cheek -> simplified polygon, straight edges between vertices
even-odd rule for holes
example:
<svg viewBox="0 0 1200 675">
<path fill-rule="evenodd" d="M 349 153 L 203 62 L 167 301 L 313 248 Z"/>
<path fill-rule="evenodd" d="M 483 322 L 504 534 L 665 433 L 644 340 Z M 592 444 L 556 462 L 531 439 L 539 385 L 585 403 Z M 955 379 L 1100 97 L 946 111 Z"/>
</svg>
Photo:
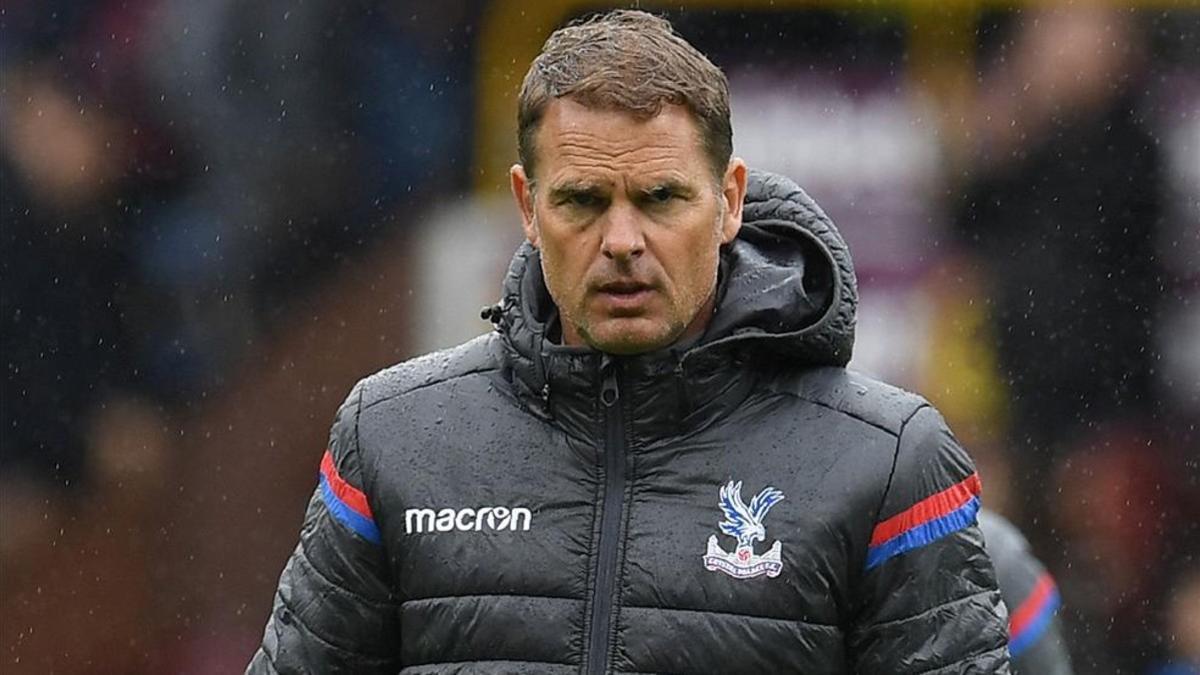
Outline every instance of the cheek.
<svg viewBox="0 0 1200 675">
<path fill-rule="evenodd" d="M 711 229 L 706 229 L 704 235 L 694 237 L 679 251 L 680 259 L 686 260 L 685 270 L 693 292 L 706 293 L 715 281 L 715 272 L 719 257 L 719 247 L 721 243 L 719 230 Z"/>
<path fill-rule="evenodd" d="M 714 245 L 700 253 L 694 258 L 690 267 L 692 274 L 692 292 L 698 302 L 705 301 L 715 285 L 718 260 L 718 254 Z"/>
<path fill-rule="evenodd" d="M 570 308 L 575 302 L 586 277 L 586 265 L 587 259 L 583 254 L 583 248 L 579 243 L 572 241 L 565 241 L 553 236 L 547 237 L 543 230 L 540 249 L 544 277 L 548 289 L 556 305 L 562 308 Z"/>
<path fill-rule="evenodd" d="M 717 249 L 719 237 L 708 239 L 693 239 L 685 245 L 681 244 L 673 249 L 674 254 L 669 264 L 668 273 L 674 286 L 673 299 L 674 311 L 684 318 L 689 318 L 708 298 L 714 287 L 719 256 Z"/>
</svg>

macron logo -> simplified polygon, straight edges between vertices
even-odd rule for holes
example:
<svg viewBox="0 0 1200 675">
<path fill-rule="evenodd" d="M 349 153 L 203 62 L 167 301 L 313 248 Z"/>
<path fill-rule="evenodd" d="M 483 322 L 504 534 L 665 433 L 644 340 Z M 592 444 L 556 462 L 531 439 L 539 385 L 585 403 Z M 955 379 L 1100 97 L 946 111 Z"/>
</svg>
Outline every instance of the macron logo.
<svg viewBox="0 0 1200 675">
<path fill-rule="evenodd" d="M 529 509 L 521 507 L 511 508 L 501 506 L 476 508 L 466 508 L 457 510 L 448 508 L 437 511 L 430 509 L 406 509 L 405 514 L 406 534 L 431 532 L 470 531 L 480 531 L 485 528 L 496 531 L 529 531 L 532 515 Z"/>
</svg>

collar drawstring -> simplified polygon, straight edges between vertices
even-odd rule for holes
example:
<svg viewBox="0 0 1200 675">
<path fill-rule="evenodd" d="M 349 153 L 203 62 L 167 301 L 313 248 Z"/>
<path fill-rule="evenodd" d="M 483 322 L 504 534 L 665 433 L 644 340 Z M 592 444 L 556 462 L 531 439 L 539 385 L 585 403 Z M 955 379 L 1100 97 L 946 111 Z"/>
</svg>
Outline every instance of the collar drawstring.
<svg viewBox="0 0 1200 675">
<path fill-rule="evenodd" d="M 485 306 L 480 310 L 480 318 L 487 321 L 491 322 L 495 328 L 500 329 L 504 313 L 503 306 L 499 303 Z"/>
</svg>

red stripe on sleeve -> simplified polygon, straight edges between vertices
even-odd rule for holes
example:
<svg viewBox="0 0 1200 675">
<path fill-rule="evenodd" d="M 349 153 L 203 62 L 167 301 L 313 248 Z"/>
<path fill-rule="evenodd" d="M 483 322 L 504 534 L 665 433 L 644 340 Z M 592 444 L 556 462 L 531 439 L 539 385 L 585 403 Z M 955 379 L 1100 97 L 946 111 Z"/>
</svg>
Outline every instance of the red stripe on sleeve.
<svg viewBox="0 0 1200 675">
<path fill-rule="evenodd" d="M 981 482 L 976 472 L 962 481 L 942 491 L 925 498 L 908 509 L 876 525 L 870 542 L 870 546 L 877 546 L 907 531 L 952 512 L 981 492 Z"/>
<path fill-rule="evenodd" d="M 1052 577 L 1048 572 L 1044 572 L 1039 578 L 1029 595 L 1010 616 L 1009 625 L 1010 636 L 1018 636 L 1039 613 L 1056 587 Z"/>
<path fill-rule="evenodd" d="M 326 479 L 334 495 L 349 508 L 366 518 L 373 519 L 372 513 L 364 493 L 348 483 L 340 476 L 333 461 L 331 453 L 328 449 L 321 460 L 320 472 Z"/>
</svg>

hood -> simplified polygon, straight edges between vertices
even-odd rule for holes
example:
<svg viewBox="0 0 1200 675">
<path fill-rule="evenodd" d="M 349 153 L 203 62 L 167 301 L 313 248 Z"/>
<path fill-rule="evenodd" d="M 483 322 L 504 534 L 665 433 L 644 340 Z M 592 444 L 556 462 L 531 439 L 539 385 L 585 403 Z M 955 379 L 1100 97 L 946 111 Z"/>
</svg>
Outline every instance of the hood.
<svg viewBox="0 0 1200 675">
<path fill-rule="evenodd" d="M 857 300 L 856 278 L 848 248 L 830 219 L 810 197 L 789 178 L 763 171 L 750 171 L 742 228 L 734 242 L 721 252 L 723 275 L 716 313 L 706 332 L 705 345 L 735 344 L 808 365 L 845 365 L 850 360 L 853 346 Z"/>
<path fill-rule="evenodd" d="M 848 248 L 830 219 L 803 190 L 788 178 L 764 171 L 750 170 L 742 226 L 736 239 L 721 250 L 721 275 L 715 314 L 701 341 L 688 353 L 730 348 L 806 365 L 845 365 L 852 355 L 857 299 L 856 280 Z M 548 344 L 546 332 L 556 319 L 557 310 L 544 283 L 539 252 L 524 241 L 514 257 L 504 284 L 501 305 L 484 312 L 505 336 L 516 357 L 541 363 L 541 355 L 547 348 L 568 349 Z"/>
</svg>

